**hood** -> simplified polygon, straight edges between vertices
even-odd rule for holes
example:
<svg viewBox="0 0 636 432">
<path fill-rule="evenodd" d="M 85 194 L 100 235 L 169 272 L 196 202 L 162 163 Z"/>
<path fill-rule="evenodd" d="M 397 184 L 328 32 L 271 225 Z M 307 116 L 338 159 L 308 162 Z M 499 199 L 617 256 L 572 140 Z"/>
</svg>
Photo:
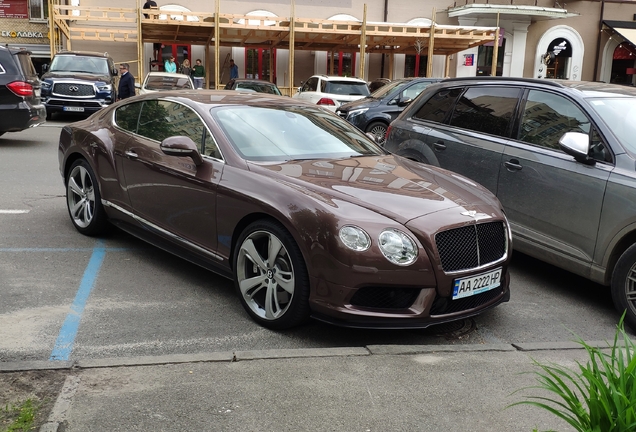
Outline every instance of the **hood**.
<svg viewBox="0 0 636 432">
<path fill-rule="evenodd" d="M 48 72 L 43 75 L 41 79 L 43 80 L 50 79 L 62 79 L 73 80 L 88 81 L 92 83 L 99 81 L 107 83 L 111 81 L 110 75 L 102 74 L 81 73 L 75 72 L 56 71 L 54 72 Z"/>
<path fill-rule="evenodd" d="M 391 155 L 383 155 L 329 160 L 289 161 L 284 163 L 251 167 L 252 171 L 265 170 L 262 174 L 275 177 L 282 182 L 292 182 L 300 190 L 305 190 L 308 195 L 321 195 L 321 199 L 330 201 L 345 200 L 383 215 L 403 224 L 413 219 L 453 208 L 457 208 L 484 213 L 499 212 L 500 205 L 496 197 L 483 187 L 463 177 L 449 171 L 415 162 Z"/>
<path fill-rule="evenodd" d="M 365 97 L 365 98 L 354 101 L 341 105 L 338 109 L 342 111 L 349 111 L 357 109 L 366 108 L 372 108 L 377 106 L 380 104 L 380 100 L 369 97 Z"/>
</svg>

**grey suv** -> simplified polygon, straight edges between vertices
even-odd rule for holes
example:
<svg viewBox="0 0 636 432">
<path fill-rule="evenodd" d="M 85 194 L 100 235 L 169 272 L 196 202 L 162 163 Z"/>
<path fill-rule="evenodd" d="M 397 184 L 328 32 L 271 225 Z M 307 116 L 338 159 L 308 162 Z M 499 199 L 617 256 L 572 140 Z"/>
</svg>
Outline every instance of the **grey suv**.
<svg viewBox="0 0 636 432">
<path fill-rule="evenodd" d="M 479 78 L 447 80 L 427 88 L 389 127 L 385 146 L 387 150 L 410 159 L 442 167 L 464 175 L 487 187 L 499 198 L 511 223 L 515 249 L 604 285 L 611 286 L 613 302 L 619 311 L 627 310 L 627 322 L 636 329 L 636 88 L 607 84 L 508 78 Z"/>
<path fill-rule="evenodd" d="M 116 91 L 115 78 L 118 72 L 113 60 L 107 53 L 65 51 L 55 55 L 50 65 L 45 67 L 46 72 L 42 77 L 42 96 L 47 113 L 47 120 L 56 112 L 70 112 L 91 114 L 116 101 Z"/>
</svg>

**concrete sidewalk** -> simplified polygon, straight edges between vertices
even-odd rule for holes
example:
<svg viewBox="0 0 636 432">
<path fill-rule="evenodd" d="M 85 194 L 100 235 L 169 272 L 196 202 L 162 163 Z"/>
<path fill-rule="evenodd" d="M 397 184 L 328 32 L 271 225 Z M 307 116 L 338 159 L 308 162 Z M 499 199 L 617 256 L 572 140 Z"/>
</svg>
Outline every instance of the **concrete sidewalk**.
<svg viewBox="0 0 636 432">
<path fill-rule="evenodd" d="M 544 391 L 528 390 L 513 394 L 517 389 L 536 384 L 534 375 L 521 373 L 535 371 L 530 358 L 576 368 L 575 360 L 586 362 L 587 354 L 578 344 L 568 342 L 550 344 L 410 346 L 389 345 L 343 348 L 226 352 L 207 354 L 85 360 L 57 365 L 50 362 L 0 363 L 1 371 L 69 367 L 69 375 L 46 424 L 40 428 L 41 432 L 82 431 L 373 431 L 493 431 L 572 430 L 569 426 L 546 411 L 527 405 L 505 408 L 529 393 L 553 397 Z M 607 342 L 590 342 L 606 348 Z"/>
</svg>

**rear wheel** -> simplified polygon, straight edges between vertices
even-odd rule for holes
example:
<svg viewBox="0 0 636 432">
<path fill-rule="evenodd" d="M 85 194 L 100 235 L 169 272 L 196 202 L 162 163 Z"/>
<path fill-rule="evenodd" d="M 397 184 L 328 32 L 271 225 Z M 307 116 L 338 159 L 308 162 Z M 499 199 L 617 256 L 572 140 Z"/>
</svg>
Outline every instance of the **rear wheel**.
<svg viewBox="0 0 636 432">
<path fill-rule="evenodd" d="M 367 128 L 366 132 L 373 134 L 375 137 L 375 142 L 380 145 L 384 145 L 387 128 L 386 124 L 382 122 L 372 122 Z"/>
<path fill-rule="evenodd" d="M 612 296 L 613 301 L 616 308 L 620 313 L 626 312 L 625 321 L 632 329 L 636 329 L 636 245 L 632 245 L 620 257 L 614 269 L 611 286 Z"/>
<path fill-rule="evenodd" d="M 268 328 L 277 329 L 291 328 L 304 322 L 309 317 L 309 284 L 308 275 L 302 255 L 292 236 L 278 223 L 266 219 L 250 224 L 240 236 L 234 256 L 235 286 L 244 308 L 255 321 Z"/>
<path fill-rule="evenodd" d="M 67 208 L 72 221 L 76 229 L 83 234 L 91 236 L 104 232 L 107 226 L 107 218 L 101 200 L 98 183 L 91 167 L 85 159 L 79 159 L 72 164 L 66 182 Z"/>
</svg>

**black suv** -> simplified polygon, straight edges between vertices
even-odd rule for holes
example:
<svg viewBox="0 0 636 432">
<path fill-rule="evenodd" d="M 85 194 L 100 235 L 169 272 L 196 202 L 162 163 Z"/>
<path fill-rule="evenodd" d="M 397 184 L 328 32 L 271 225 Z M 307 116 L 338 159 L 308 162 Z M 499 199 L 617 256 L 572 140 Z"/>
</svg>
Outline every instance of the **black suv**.
<svg viewBox="0 0 636 432">
<path fill-rule="evenodd" d="M 400 114 L 409 103 L 413 100 L 429 85 L 440 81 L 440 79 L 432 78 L 406 78 L 393 81 L 379 88 L 369 96 L 343 105 L 336 109 L 336 113 L 364 132 L 373 134 L 377 143 L 382 144 L 385 138 L 385 134 L 389 124 Z"/>
<path fill-rule="evenodd" d="M 45 73 L 42 77 L 42 97 L 45 105 L 48 119 L 54 113 L 59 112 L 94 113 L 116 101 L 116 91 L 115 78 L 118 72 L 113 60 L 107 53 L 64 51 L 55 55 L 50 65 L 44 67 Z"/>
<path fill-rule="evenodd" d="M 0 136 L 6 132 L 18 131 L 41 124 L 45 121 L 46 111 L 40 100 L 40 82 L 30 57 L 30 52 L 24 50 L 2 47 L 0 45 Z"/>
</svg>

